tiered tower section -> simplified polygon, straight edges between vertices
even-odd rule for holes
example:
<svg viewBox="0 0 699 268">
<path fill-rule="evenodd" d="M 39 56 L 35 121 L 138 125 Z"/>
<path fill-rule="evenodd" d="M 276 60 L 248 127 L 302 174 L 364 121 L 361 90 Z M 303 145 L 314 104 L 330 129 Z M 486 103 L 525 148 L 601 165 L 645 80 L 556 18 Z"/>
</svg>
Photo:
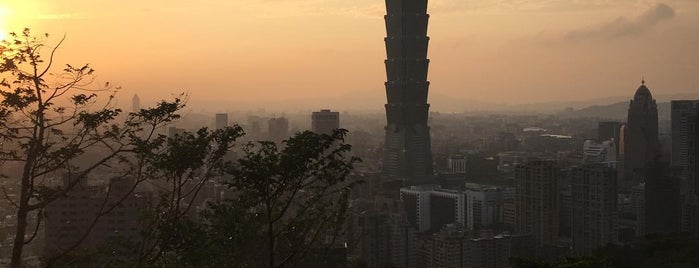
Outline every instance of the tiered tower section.
<svg viewBox="0 0 699 268">
<path fill-rule="evenodd" d="M 429 83 L 427 79 L 428 65 L 427 53 L 429 37 L 426 36 L 429 16 L 426 12 L 427 8 L 427 0 L 386 0 L 387 14 L 385 18 L 387 33 L 385 40 L 387 55 L 386 66 L 387 80 L 385 84 L 387 97 L 386 112 L 387 120 L 383 169 L 384 176 L 391 180 L 402 180 L 406 184 L 415 184 L 429 182 L 432 178 L 432 157 L 431 152 L 430 129 L 427 124 L 429 109 L 427 101 Z"/>
</svg>

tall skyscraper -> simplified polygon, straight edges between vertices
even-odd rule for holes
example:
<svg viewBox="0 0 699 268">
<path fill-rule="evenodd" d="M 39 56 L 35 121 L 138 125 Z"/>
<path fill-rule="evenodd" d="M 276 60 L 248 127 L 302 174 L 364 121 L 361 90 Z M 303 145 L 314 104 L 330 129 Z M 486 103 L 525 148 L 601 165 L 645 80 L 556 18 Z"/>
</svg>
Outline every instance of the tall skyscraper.
<svg viewBox="0 0 699 268">
<path fill-rule="evenodd" d="M 572 177 L 571 181 L 572 197 L 572 219 L 571 234 L 574 252 L 583 255 L 589 255 L 596 249 L 617 241 L 617 213 L 616 170 L 609 166 L 604 164 L 597 163 L 574 167 L 571 173 Z"/>
<path fill-rule="evenodd" d="M 138 95 L 136 94 L 135 93 L 132 99 L 132 112 L 136 112 L 140 111 L 141 107 L 140 103 L 140 99 Z"/>
<path fill-rule="evenodd" d="M 386 0 L 387 15 L 385 17 L 387 33 L 385 40 L 387 58 L 385 62 L 387 77 L 386 88 L 387 102 L 385 106 L 387 121 L 383 165 L 383 175 L 392 180 L 401 180 L 407 184 L 416 184 L 432 180 L 432 162 L 430 132 L 428 121 L 429 105 L 427 101 L 429 83 L 427 79 L 428 64 L 427 53 L 428 44 L 427 29 L 429 15 L 427 13 L 427 0 Z"/>
<path fill-rule="evenodd" d="M 624 180 L 638 182 L 641 174 L 649 162 L 654 162 L 659 155 L 658 128 L 658 112 L 656 102 L 653 98 L 650 91 L 645 84 L 645 80 L 643 80 L 641 85 L 635 93 L 633 100 L 630 101 L 628 112 L 628 117 L 624 152 L 625 158 L 624 168 L 625 168 Z"/>
<path fill-rule="evenodd" d="M 321 134 L 332 134 L 333 130 L 340 128 L 339 117 L 339 112 L 333 112 L 328 109 L 322 109 L 321 111 L 312 113 L 312 131 Z"/>
<path fill-rule="evenodd" d="M 222 129 L 227 127 L 228 125 L 228 114 L 226 113 L 219 113 L 215 114 L 215 129 Z"/>
<path fill-rule="evenodd" d="M 558 186 L 560 170 L 556 162 L 549 160 L 536 160 L 523 165 L 519 165 L 516 169 L 515 179 L 516 221 L 515 232 L 519 234 L 531 234 L 534 240 L 533 246 L 537 248 L 543 248 L 544 246 L 551 245 L 557 240 L 559 232 L 559 186 Z"/>
</svg>

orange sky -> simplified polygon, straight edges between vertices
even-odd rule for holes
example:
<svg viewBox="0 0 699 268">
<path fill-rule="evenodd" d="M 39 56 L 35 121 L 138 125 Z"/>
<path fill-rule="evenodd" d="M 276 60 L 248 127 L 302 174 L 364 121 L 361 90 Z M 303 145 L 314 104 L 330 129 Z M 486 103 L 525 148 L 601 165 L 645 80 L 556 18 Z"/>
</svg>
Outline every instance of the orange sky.
<svg viewBox="0 0 699 268">
<path fill-rule="evenodd" d="M 54 42 L 65 32 L 67 39 L 59 55 L 59 61 L 69 63 L 90 63 L 98 72 L 100 82 L 110 81 L 123 87 L 121 95 L 127 99 L 136 91 L 145 100 L 163 98 L 175 92 L 190 91 L 193 100 L 202 103 L 208 100 L 253 103 L 261 107 L 269 100 L 313 98 L 332 106 L 332 99 L 347 97 L 376 104 L 378 110 L 384 102 L 384 2 L 380 0 L 184 0 L 113 1 L 101 0 L 0 0 L 0 30 L 19 30 L 26 26 L 37 32 L 51 32 Z M 575 100 L 632 95 L 643 74 L 654 94 L 699 92 L 699 0 L 668 0 L 663 2 L 638 0 L 430 0 L 430 93 L 468 100 L 517 104 L 538 101 Z"/>
</svg>

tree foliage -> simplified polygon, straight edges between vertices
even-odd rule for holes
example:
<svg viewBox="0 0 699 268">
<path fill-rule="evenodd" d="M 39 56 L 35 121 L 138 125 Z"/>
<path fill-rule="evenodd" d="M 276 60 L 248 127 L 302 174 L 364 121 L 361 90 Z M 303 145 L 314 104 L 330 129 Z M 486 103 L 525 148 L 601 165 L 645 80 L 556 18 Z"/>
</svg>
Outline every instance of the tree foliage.
<svg viewBox="0 0 699 268">
<path fill-rule="evenodd" d="M 28 28 L 20 33 L 11 33 L 9 39 L 3 40 L 0 49 L 0 95 L 1 99 L 0 116 L 0 162 L 10 174 L 2 174 L 9 180 L 18 182 L 18 198 L 14 198 L 3 189 L 4 196 L 16 209 L 17 222 L 11 267 L 20 267 L 25 244 L 32 242 L 38 231 L 48 205 L 71 194 L 78 185 L 96 172 L 113 176 L 134 178 L 130 191 L 115 199 L 122 202 L 143 182 L 161 181 L 170 186 L 159 192 L 158 212 L 151 222 L 174 220 L 186 213 L 203 182 L 221 173 L 224 156 L 242 132 L 239 126 L 210 132 L 206 129 L 172 138 L 159 134 L 157 130 L 181 117 L 177 113 L 185 106 L 187 95 L 176 96 L 173 101 L 161 101 L 156 106 L 127 114 L 114 105 L 114 93 L 119 89 L 108 84 L 98 85 L 94 83 L 94 71 L 88 64 L 76 66 L 67 64 L 61 69 L 55 67 L 54 56 L 64 39 L 53 46 L 48 46 L 48 34 L 37 38 Z M 120 203 L 106 204 L 110 197 L 107 193 L 104 204 L 78 242 L 64 247 L 47 257 L 49 267 L 76 248 L 92 229 L 101 217 L 113 210 Z M 64 178 L 66 182 L 57 188 L 46 184 L 53 178 Z M 32 212 L 35 226 L 30 227 L 28 219 Z M 151 243 L 141 249 L 146 253 Z M 107 94 L 107 98 L 98 98 L 102 94 Z"/>
<path fill-rule="evenodd" d="M 166 257 L 157 262 L 157 266 L 252 267 L 276 267 L 297 265 L 312 253 L 314 259 L 323 259 L 317 253 L 335 245 L 336 240 L 341 233 L 347 210 L 349 190 L 353 183 L 346 180 L 357 158 L 348 157 L 350 146 L 344 143 L 345 130 L 338 130 L 331 135 L 323 135 L 310 132 L 299 133 L 286 141 L 281 149 L 271 142 L 248 143 L 243 149 L 244 155 L 226 168 L 226 183 L 237 197 L 225 201 L 211 204 L 208 210 L 203 212 L 201 222 L 180 221 L 166 227 L 169 234 L 162 248 Z"/>
</svg>

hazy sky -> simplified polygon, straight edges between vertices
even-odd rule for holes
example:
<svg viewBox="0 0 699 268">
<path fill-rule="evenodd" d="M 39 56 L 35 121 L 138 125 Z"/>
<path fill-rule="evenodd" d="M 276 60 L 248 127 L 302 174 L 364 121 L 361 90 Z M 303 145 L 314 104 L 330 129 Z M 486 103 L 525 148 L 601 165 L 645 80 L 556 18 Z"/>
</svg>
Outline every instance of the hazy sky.
<svg viewBox="0 0 699 268">
<path fill-rule="evenodd" d="M 333 99 L 344 97 L 380 104 L 385 102 L 384 87 L 384 2 L 379 0 L 129 0 L 0 0 L 0 29 L 20 31 L 24 26 L 53 35 L 50 41 L 55 42 L 65 33 L 68 37 L 59 55 L 60 62 L 93 64 L 101 82 L 110 81 L 123 87 L 122 96 L 137 92 L 144 99 L 162 98 L 173 92 L 189 91 L 197 102 L 208 100 L 254 103 L 304 98 Z M 699 0 L 669 0 L 663 1 L 619 0 L 429 0 L 430 70 L 431 94 L 488 102 L 515 103 L 558 100 L 576 100 L 633 94 L 643 74 L 654 94 L 699 92 Z"/>
</svg>

